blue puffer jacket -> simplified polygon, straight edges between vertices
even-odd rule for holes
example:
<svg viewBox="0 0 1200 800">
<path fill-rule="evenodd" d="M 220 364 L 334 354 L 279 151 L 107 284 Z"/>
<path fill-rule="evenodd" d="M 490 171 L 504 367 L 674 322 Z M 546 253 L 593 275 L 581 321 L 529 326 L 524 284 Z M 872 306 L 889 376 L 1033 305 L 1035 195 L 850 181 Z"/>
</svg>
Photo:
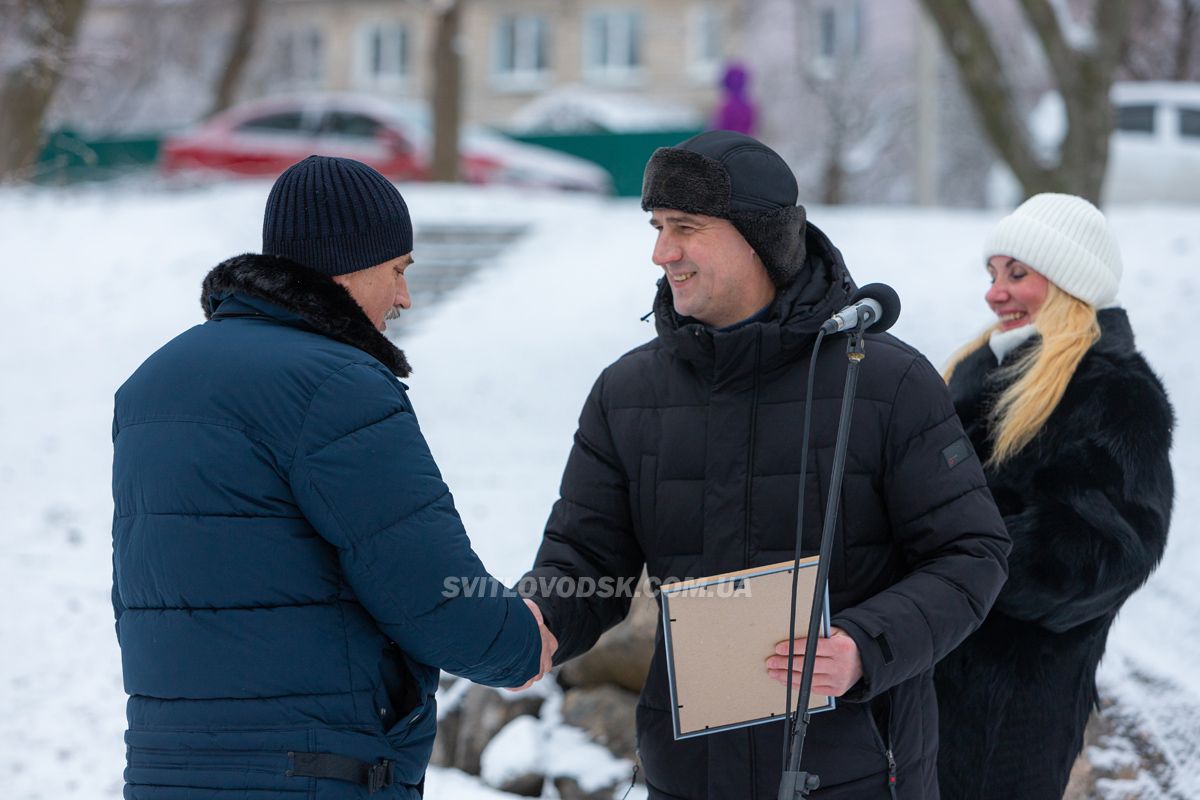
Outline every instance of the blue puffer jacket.
<svg viewBox="0 0 1200 800">
<path fill-rule="evenodd" d="M 306 752 L 341 755 L 351 767 L 391 761 L 394 781 L 374 798 L 417 798 L 437 727 L 434 701 L 439 667 L 486 685 L 518 686 L 536 673 L 541 649 L 537 626 L 520 599 L 501 591 L 447 597 L 447 577 L 492 580 L 473 551 L 398 377 L 409 371 L 403 354 L 373 328 L 348 294 L 329 279 L 274 258 L 242 255 L 215 268 L 205 281 L 206 323 L 183 333 L 149 358 L 117 392 L 114 425 L 114 600 L 128 702 L 126 799 L 234 798 L 327 800 L 366 797 L 368 787 L 352 780 L 307 777 Z"/>
</svg>

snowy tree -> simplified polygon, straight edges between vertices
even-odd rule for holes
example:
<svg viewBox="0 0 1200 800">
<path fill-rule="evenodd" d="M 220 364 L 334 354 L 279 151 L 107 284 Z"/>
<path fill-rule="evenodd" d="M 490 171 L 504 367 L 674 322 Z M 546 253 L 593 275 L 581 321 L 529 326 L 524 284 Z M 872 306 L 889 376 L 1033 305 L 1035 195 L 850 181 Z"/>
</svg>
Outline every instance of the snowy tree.
<svg viewBox="0 0 1200 800">
<path fill-rule="evenodd" d="M 825 121 L 825 134 L 818 148 L 820 171 L 817 199 L 823 204 L 841 204 L 853 199 L 879 199 L 889 194 L 889 184 L 897 178 L 894 167 L 911 161 L 911 133 L 913 122 L 913 106 L 911 94 L 903 91 L 887 91 L 883 71 L 861 63 L 842 63 L 826 71 L 808 69 L 803 77 Z"/>
<path fill-rule="evenodd" d="M 0 4 L 0 182 L 26 177 L 41 147 L 43 120 L 73 54 L 76 33 L 87 6 L 87 0 L 3 0 Z"/>
<path fill-rule="evenodd" d="M 1108 95 L 1129 38 L 1131 4 L 1123 0 L 1094 0 L 1087 20 L 1081 20 L 1065 0 L 1018 0 L 1063 102 L 1067 127 L 1055 157 L 1046 158 L 1029 131 L 1026 115 L 994 40 L 976 2 L 969 0 L 920 0 L 937 26 L 960 72 L 960 76 L 989 140 L 1028 195 L 1048 190 L 1077 194 L 1098 202 L 1108 162 L 1108 145 L 1114 119 Z"/>
<path fill-rule="evenodd" d="M 88 136 L 143 135 L 187 125 L 211 112 L 214 107 L 254 92 L 253 80 L 269 66 L 254 47 L 247 51 L 248 61 L 231 65 L 242 39 L 256 39 L 241 33 L 246 23 L 245 6 L 251 0 L 122 0 L 118 3 L 95 3 L 78 35 L 72 69 L 64 78 L 44 122 L 45 129 L 68 128 Z M 227 91 L 228 100 L 218 100 Z"/>
<path fill-rule="evenodd" d="M 830 204 L 857 202 L 905 202 L 912 201 L 914 160 L 914 86 L 905 40 L 893 38 L 886 28 L 907 13 L 892 0 L 841 2 L 825 0 L 748 0 L 746 38 L 755 44 L 745 57 L 752 70 L 752 94 L 768 99 L 761 103 L 762 135 L 793 166 L 804 198 Z"/>
</svg>

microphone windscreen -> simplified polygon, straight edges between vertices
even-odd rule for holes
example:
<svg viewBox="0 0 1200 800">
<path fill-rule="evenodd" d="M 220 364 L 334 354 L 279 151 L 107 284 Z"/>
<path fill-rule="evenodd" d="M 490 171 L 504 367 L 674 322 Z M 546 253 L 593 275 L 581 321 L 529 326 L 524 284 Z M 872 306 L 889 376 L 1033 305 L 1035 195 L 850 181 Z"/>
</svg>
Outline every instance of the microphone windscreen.
<svg viewBox="0 0 1200 800">
<path fill-rule="evenodd" d="M 852 297 L 851 302 L 855 303 L 864 299 L 872 299 L 880 304 L 882 311 L 880 320 L 869 327 L 872 333 L 882 333 L 894 325 L 900 315 L 901 305 L 898 295 L 892 287 L 881 283 L 872 283 L 859 288 Z"/>
</svg>

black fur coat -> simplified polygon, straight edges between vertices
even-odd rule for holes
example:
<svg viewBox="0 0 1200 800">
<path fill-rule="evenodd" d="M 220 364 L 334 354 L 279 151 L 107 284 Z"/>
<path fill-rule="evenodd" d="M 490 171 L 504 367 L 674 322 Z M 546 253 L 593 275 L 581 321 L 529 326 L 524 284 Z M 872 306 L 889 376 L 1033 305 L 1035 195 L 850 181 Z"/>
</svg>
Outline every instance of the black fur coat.
<svg viewBox="0 0 1200 800">
<path fill-rule="evenodd" d="M 1060 403 L 1036 438 L 1003 466 L 985 472 L 1012 539 L 1008 581 L 982 627 L 937 666 L 936 678 L 940 710 L 939 774 L 942 796 L 950 800 L 1061 798 L 1075 757 L 1081 750 L 1085 725 L 1096 700 L 1095 676 L 1111 624 L 1124 601 L 1144 583 L 1163 555 L 1173 500 L 1173 480 L 1169 457 L 1174 419 L 1164 388 L 1137 350 L 1125 311 L 1111 308 L 1099 313 L 1102 336 L 1080 363 Z M 995 357 L 986 345 L 959 364 L 949 385 L 956 408 L 981 460 L 991 453 L 987 409 L 1004 385 Z"/>
</svg>

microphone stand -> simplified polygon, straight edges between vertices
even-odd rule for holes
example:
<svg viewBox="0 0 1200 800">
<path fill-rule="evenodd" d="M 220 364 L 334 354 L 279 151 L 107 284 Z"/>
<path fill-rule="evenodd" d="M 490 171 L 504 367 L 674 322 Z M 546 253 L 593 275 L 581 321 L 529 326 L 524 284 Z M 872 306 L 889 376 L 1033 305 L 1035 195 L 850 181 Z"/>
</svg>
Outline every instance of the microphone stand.
<svg viewBox="0 0 1200 800">
<path fill-rule="evenodd" d="M 848 364 L 822 532 L 819 560 L 796 709 L 791 707 L 790 694 L 793 665 L 792 647 L 789 647 L 787 682 L 788 697 L 785 721 L 788 747 L 778 793 L 778 800 L 802 800 L 820 785 L 819 775 L 799 770 L 810 717 L 809 706 L 816 649 L 827 590 L 834 530 L 838 509 L 859 366 L 865 357 L 864 332 L 876 318 L 869 310 L 849 333 L 847 345 Z M 802 518 L 799 514 L 795 550 L 796 564 L 793 568 L 789 642 L 794 639 L 796 616 L 795 603 L 801 554 Z M 803 450 L 807 453 L 807 427 Z M 801 498 L 805 488 L 803 481 L 800 486 Z M 814 350 L 813 362 L 814 368 L 817 354 Z M 810 391 L 808 401 L 810 407 L 812 400 Z"/>
</svg>

